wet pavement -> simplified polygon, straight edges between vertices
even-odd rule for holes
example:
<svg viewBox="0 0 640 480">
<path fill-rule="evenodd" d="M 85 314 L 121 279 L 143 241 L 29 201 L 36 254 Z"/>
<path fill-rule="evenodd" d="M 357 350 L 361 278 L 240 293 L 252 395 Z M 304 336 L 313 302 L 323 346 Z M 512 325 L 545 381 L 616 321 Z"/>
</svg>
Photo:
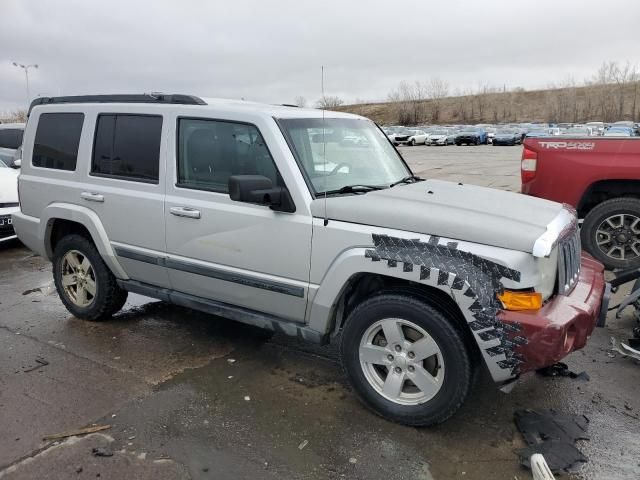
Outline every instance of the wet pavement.
<svg viewBox="0 0 640 480">
<path fill-rule="evenodd" d="M 132 295 L 122 312 L 109 322 L 95 323 L 76 320 L 65 310 L 52 286 L 50 265 L 18 244 L 0 246 L 0 433 L 0 479 L 76 478 L 221 479 L 375 479 L 529 479 L 531 473 L 519 467 L 516 450 L 525 446 L 513 422 L 513 412 L 520 408 L 551 409 L 588 416 L 591 440 L 577 442 L 590 461 L 573 477 L 593 479 L 638 479 L 640 470 L 640 398 L 636 392 L 640 379 L 640 365 L 609 352 L 609 338 L 627 339 L 634 321 L 630 313 L 617 320 L 610 314 L 608 327 L 597 330 L 585 349 L 569 356 L 566 362 L 572 371 L 587 371 L 591 381 L 526 375 L 510 394 L 501 393 L 481 374 L 466 404 L 449 422 L 433 428 L 408 428 L 388 422 L 365 410 L 348 386 L 333 346 L 319 347 L 278 335 L 266 341 L 257 330 L 191 310 Z M 409 161 L 425 170 L 432 163 L 437 177 L 483 184 L 517 185 L 519 149 L 491 147 L 403 148 Z M 45 442 L 42 437 L 92 425 L 111 425 L 107 430 L 78 439 Z M 490 167 L 483 169 L 467 165 L 479 148 Z M 443 155 L 458 149 L 459 169 L 454 169 Z M 102 447 L 113 456 L 93 456 L 94 447 Z M 473 171 L 497 171 L 495 175 L 473 175 Z"/>
</svg>

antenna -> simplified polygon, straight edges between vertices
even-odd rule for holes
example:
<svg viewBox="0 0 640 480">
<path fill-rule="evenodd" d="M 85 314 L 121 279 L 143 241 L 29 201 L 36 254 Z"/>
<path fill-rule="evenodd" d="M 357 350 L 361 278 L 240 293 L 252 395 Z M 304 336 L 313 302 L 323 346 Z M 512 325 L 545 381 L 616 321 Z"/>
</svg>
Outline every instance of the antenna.
<svg viewBox="0 0 640 480">
<path fill-rule="evenodd" d="M 324 66 L 321 66 L 321 88 L 322 110 L 322 131 L 323 153 L 324 191 L 324 226 L 328 226 L 327 205 L 327 167 L 326 152 L 325 129 L 325 113 L 326 105 L 325 101 L 324 84 Z"/>
</svg>

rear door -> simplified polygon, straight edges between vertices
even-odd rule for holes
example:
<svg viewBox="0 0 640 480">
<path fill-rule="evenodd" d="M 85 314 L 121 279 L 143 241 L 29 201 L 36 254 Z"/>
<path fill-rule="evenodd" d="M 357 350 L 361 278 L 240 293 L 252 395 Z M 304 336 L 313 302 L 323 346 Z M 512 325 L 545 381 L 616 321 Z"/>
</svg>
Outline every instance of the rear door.
<svg viewBox="0 0 640 480">
<path fill-rule="evenodd" d="M 131 279 L 158 286 L 169 287 L 169 280 L 163 262 L 165 246 L 164 187 L 166 144 L 163 140 L 167 135 L 162 133 L 167 127 L 161 111 L 152 107 L 139 107 L 135 112 L 104 109 L 96 112 L 91 158 L 88 167 L 87 182 L 78 193 L 80 202 L 98 214 L 120 263 Z"/>
<path fill-rule="evenodd" d="M 167 228 L 167 263 L 169 276 L 174 290 L 274 315 L 294 321 L 304 321 L 308 291 L 311 245 L 311 218 L 308 214 L 276 212 L 266 206 L 235 202 L 230 199 L 227 185 L 229 176 L 245 174 L 262 175 L 271 179 L 274 185 L 286 186 L 258 125 L 230 119 L 176 118 L 177 134 L 171 139 L 176 142 L 173 159 L 167 163 L 171 181 L 167 184 L 165 215 Z"/>
</svg>

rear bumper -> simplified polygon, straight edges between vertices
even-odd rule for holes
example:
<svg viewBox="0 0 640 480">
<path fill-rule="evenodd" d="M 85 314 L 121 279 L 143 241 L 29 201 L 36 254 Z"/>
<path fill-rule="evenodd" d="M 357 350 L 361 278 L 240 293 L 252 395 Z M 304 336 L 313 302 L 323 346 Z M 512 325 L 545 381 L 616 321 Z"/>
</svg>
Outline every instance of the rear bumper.
<svg viewBox="0 0 640 480">
<path fill-rule="evenodd" d="M 609 300 L 605 295 L 604 266 L 584 252 L 581 258 L 581 270 L 578 282 L 569 296 L 557 295 L 539 310 L 534 312 L 527 311 L 521 312 L 503 311 L 498 315 L 501 322 L 513 324 L 520 330 L 518 335 L 526 339 L 526 344 L 516 347 L 516 353 L 520 355 L 522 362 L 519 369 L 521 373 L 538 369 L 554 364 L 573 351 L 583 348 L 601 318 L 605 318 Z"/>
<path fill-rule="evenodd" d="M 13 225 L 16 233 L 21 242 L 25 244 L 30 249 L 38 254 L 46 257 L 46 252 L 44 249 L 44 240 L 39 238 L 40 220 L 37 218 L 25 215 L 20 210 L 12 214 Z"/>
</svg>

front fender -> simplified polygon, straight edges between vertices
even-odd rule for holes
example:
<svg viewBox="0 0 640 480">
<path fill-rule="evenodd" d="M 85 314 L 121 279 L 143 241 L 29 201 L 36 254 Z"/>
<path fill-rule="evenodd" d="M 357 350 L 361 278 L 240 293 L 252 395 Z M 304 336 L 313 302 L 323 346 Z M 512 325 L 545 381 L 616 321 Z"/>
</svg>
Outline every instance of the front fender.
<svg viewBox="0 0 640 480">
<path fill-rule="evenodd" d="M 322 281 L 311 304 L 309 327 L 323 333 L 327 333 L 331 311 L 342 290 L 352 276 L 361 273 L 372 273 L 423 284 L 441 290 L 449 295 L 459 307 L 476 342 L 489 371 L 496 382 L 505 382 L 518 376 L 519 360 L 515 351 L 516 346 L 527 340 L 519 334 L 518 325 L 503 325 L 497 317 L 501 307 L 494 294 L 501 289 L 502 279 L 520 282 L 520 272 L 503 266 L 467 251 L 460 250 L 456 242 L 440 243 L 440 238 L 432 235 L 427 243 L 416 239 L 399 238 L 373 234 L 374 248 L 355 248 L 342 252 L 332 264 Z"/>
<path fill-rule="evenodd" d="M 50 240 L 54 224 L 56 219 L 62 219 L 78 223 L 84 226 L 89 232 L 96 247 L 106 264 L 117 278 L 124 280 L 130 279 L 118 261 L 108 239 L 105 229 L 97 214 L 88 208 L 73 204 L 65 203 L 52 203 L 46 207 L 40 218 L 39 237 L 44 239 L 46 254 L 50 261 L 54 258 Z"/>
</svg>

